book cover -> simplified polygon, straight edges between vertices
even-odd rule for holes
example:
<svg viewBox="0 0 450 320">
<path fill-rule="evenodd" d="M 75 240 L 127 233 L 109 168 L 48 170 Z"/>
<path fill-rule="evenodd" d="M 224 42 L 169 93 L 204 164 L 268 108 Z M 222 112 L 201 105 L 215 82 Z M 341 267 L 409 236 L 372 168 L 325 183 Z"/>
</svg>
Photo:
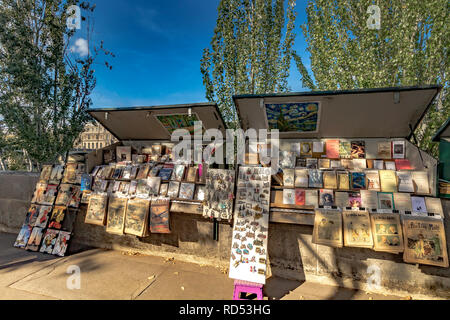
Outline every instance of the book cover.
<svg viewBox="0 0 450 320">
<path fill-rule="evenodd" d="M 344 141 L 340 141 L 339 148 L 339 157 L 342 159 L 348 159 L 352 157 L 352 150 L 351 143 L 349 142 Z"/>
<path fill-rule="evenodd" d="M 296 187 L 303 188 L 307 188 L 308 186 L 308 170 L 306 169 L 295 168 L 295 179 L 294 186 Z"/>
<path fill-rule="evenodd" d="M 148 164 L 143 165 L 139 166 L 139 170 L 137 175 L 136 178 L 138 180 L 146 179 L 148 175 L 150 170 L 150 165 Z"/>
<path fill-rule="evenodd" d="M 389 170 L 379 170 L 379 174 L 381 187 L 381 191 L 386 192 L 397 192 L 397 177 L 395 171 Z"/>
<path fill-rule="evenodd" d="M 298 205 L 304 206 L 305 204 L 305 190 L 303 189 L 295 189 L 295 204 Z"/>
<path fill-rule="evenodd" d="M 358 190 L 361 189 L 366 189 L 366 185 L 365 174 L 364 172 L 351 172 L 352 184 L 352 189 Z"/>
<path fill-rule="evenodd" d="M 320 198 L 319 199 L 319 205 L 325 206 L 329 206 L 330 207 L 334 205 L 334 195 L 333 190 L 329 189 L 320 189 L 319 194 Z"/>
<path fill-rule="evenodd" d="M 322 188 L 323 186 L 323 175 L 321 170 L 313 169 L 309 169 L 308 172 L 308 178 L 309 176 L 308 184 L 310 188 Z"/>
<path fill-rule="evenodd" d="M 49 178 L 49 184 L 54 184 L 58 185 L 61 181 L 63 177 L 64 167 L 63 165 L 55 165 L 53 168 Z"/>
<path fill-rule="evenodd" d="M 312 157 L 312 143 L 310 142 L 301 142 L 300 145 L 300 156 L 303 157 Z"/>
<path fill-rule="evenodd" d="M 167 234 L 171 232 L 170 229 L 169 219 L 170 215 L 169 214 L 170 198 L 159 197 L 151 201 L 150 214 L 150 233 L 158 233 Z"/>
<path fill-rule="evenodd" d="M 313 243 L 323 245 L 334 247 L 342 247 L 343 245 L 342 216 L 341 211 L 337 210 L 320 209 L 316 209 L 315 213 L 314 226 L 312 240 Z"/>
<path fill-rule="evenodd" d="M 364 159 L 365 157 L 365 142 L 363 141 L 352 141 L 351 144 L 351 155 L 353 159 Z"/>
<path fill-rule="evenodd" d="M 332 159 L 339 159 L 340 149 L 340 141 L 338 140 L 327 140 L 326 143 L 326 154 L 327 158 Z"/>
<path fill-rule="evenodd" d="M 335 192 L 335 203 L 337 207 L 341 208 L 345 208 L 350 206 L 349 197 L 349 193 L 347 192 Z"/>
<path fill-rule="evenodd" d="M 366 172 L 365 170 L 366 176 L 366 180 L 367 189 L 370 190 L 377 191 L 381 191 L 380 181 L 379 177 L 379 173 L 378 170 L 367 170 Z"/>
<path fill-rule="evenodd" d="M 343 168 L 341 164 L 341 161 L 339 160 L 331 160 L 330 163 L 330 168 L 335 169 Z"/>
</svg>

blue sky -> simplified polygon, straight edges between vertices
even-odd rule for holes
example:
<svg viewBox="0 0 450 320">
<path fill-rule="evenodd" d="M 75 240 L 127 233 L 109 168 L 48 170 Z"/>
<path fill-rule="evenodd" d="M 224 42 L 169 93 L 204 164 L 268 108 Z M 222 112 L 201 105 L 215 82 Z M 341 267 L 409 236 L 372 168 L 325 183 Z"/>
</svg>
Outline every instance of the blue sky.
<svg viewBox="0 0 450 320">
<path fill-rule="evenodd" d="M 105 47 L 117 56 L 113 59 L 109 59 L 113 66 L 112 71 L 99 64 L 95 68 L 97 84 L 92 96 L 94 107 L 146 106 L 198 102 L 206 101 L 200 68 L 200 61 L 203 49 L 209 46 L 216 22 L 219 0 L 185 0 L 181 1 L 141 0 L 128 1 L 124 0 L 95 0 L 96 5 L 93 41 L 104 40 Z M 302 56 L 304 63 L 309 64 L 308 56 L 305 51 L 306 45 L 299 26 L 306 20 L 305 12 L 306 0 L 297 0 L 296 42 L 295 48 Z M 292 91 L 303 91 L 294 63 L 292 63 L 292 70 L 289 82 Z M 83 37 L 83 31 L 77 31 L 76 38 Z"/>
</svg>

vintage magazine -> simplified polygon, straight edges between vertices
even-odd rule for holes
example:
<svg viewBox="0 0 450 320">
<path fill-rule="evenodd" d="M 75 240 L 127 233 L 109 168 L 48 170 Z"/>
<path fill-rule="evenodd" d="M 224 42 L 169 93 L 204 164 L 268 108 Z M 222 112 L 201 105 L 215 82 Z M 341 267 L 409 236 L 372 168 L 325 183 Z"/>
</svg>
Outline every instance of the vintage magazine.
<svg viewBox="0 0 450 320">
<path fill-rule="evenodd" d="M 158 197 L 151 200 L 150 215 L 150 229 L 151 233 L 161 233 L 165 234 L 170 233 L 169 214 L 170 198 L 162 197 Z"/>
<path fill-rule="evenodd" d="M 206 199 L 206 186 L 198 185 L 197 184 L 196 189 L 194 195 L 194 200 L 203 201 Z M 234 198 L 234 195 L 233 196 Z"/>
<path fill-rule="evenodd" d="M 64 172 L 63 181 L 62 180 L 63 183 L 76 184 L 77 178 L 76 173 L 78 164 L 76 163 L 67 163 L 66 166 L 66 168 Z"/>
<path fill-rule="evenodd" d="M 356 158 L 363 159 L 365 158 L 365 142 L 363 141 L 351 141 L 351 155 L 354 160 Z"/>
<path fill-rule="evenodd" d="M 14 244 L 14 247 L 23 248 L 27 245 L 28 240 L 31 234 L 33 227 L 27 224 L 24 224 L 21 229 L 18 235 Z"/>
<path fill-rule="evenodd" d="M 440 215 L 443 219 L 444 217 L 444 213 L 441 200 L 440 198 L 436 198 L 426 197 L 425 200 L 427 211 L 428 213 L 432 213 L 436 215 Z"/>
<path fill-rule="evenodd" d="M 332 159 L 339 159 L 339 155 L 340 141 L 338 140 L 327 140 L 326 143 L 326 152 L 327 158 Z"/>
<path fill-rule="evenodd" d="M 150 195 L 158 195 L 159 193 L 160 186 L 161 182 L 161 177 L 148 177 L 147 179 L 147 183 L 149 190 Z"/>
<path fill-rule="evenodd" d="M 395 171 L 389 170 L 379 170 L 380 181 L 381 187 L 381 191 L 386 192 L 397 192 L 397 179 Z"/>
<path fill-rule="evenodd" d="M 318 197 L 318 190 L 307 190 L 309 189 L 305 190 L 305 206 L 310 206 L 316 208 L 317 208 L 319 204 Z"/>
<path fill-rule="evenodd" d="M 343 210 L 342 214 L 343 218 L 344 245 L 350 247 L 373 248 L 373 241 L 371 229 L 371 225 L 369 212 L 365 210 Z"/>
<path fill-rule="evenodd" d="M 309 169 L 318 169 L 318 159 L 314 158 L 307 158 L 306 161 L 306 168 Z"/>
<path fill-rule="evenodd" d="M 389 141 L 385 141 L 383 142 L 378 142 L 378 146 L 377 159 L 391 159 L 391 142 Z"/>
<path fill-rule="evenodd" d="M 396 174 L 397 174 L 398 182 L 398 191 L 403 192 L 415 193 L 414 192 L 414 186 L 412 178 L 412 175 L 410 171 L 397 171 Z"/>
<path fill-rule="evenodd" d="M 380 183 L 378 170 L 367 170 L 366 172 L 365 170 L 366 176 L 366 181 L 367 189 L 370 190 L 377 191 L 381 191 L 381 188 Z"/>
<path fill-rule="evenodd" d="M 402 227 L 399 214 L 385 213 L 371 213 L 371 219 L 372 231 L 374 242 L 374 250 L 377 251 L 396 253 L 402 252 L 404 249 L 403 240 Z"/>
<path fill-rule="evenodd" d="M 203 206 L 203 217 L 231 220 L 233 216 L 233 204 L 235 180 L 235 170 L 209 169 L 206 176 L 205 197 L 205 202 Z"/>
<path fill-rule="evenodd" d="M 350 207 L 353 208 L 359 208 L 362 206 L 361 203 L 362 202 L 360 193 L 358 192 L 350 192 L 349 195 L 349 199 Z"/>
<path fill-rule="evenodd" d="M 192 182 L 192 183 L 196 182 L 198 172 L 198 168 L 196 167 L 189 167 L 187 172 L 186 179 L 187 182 Z"/>
<path fill-rule="evenodd" d="M 387 210 L 393 210 L 395 209 L 394 202 L 393 193 L 387 192 L 379 192 L 377 193 L 378 201 L 378 209 Z"/>
<path fill-rule="evenodd" d="M 63 178 L 64 166 L 62 165 L 55 165 L 53 168 L 49 178 L 49 184 L 54 184 L 58 185 L 62 179 Z"/>
<path fill-rule="evenodd" d="M 47 229 L 43 238 L 41 247 L 39 251 L 42 253 L 52 254 L 59 232 L 59 230 L 57 230 Z"/>
<path fill-rule="evenodd" d="M 50 178 L 52 172 L 53 166 L 51 165 L 43 165 L 39 180 L 42 181 L 48 181 Z"/>
<path fill-rule="evenodd" d="M 384 165 L 384 161 L 382 160 L 373 160 L 373 168 L 377 170 L 383 170 L 385 169 Z"/>
<path fill-rule="evenodd" d="M 150 169 L 150 165 L 149 164 L 145 164 L 140 166 L 139 165 L 139 170 L 137 174 L 136 179 L 139 180 L 146 179 L 149 173 Z"/>
<path fill-rule="evenodd" d="M 425 171 L 413 171 L 412 174 L 412 178 L 415 190 L 415 193 L 420 194 L 430 194 L 430 190 L 428 177 L 428 173 Z"/>
<path fill-rule="evenodd" d="M 160 187 L 160 190 L 159 195 L 161 196 L 165 196 L 163 197 L 167 196 L 168 189 L 169 183 L 162 183 Z"/>
<path fill-rule="evenodd" d="M 28 225 L 32 227 L 35 225 L 37 218 L 37 217 L 39 214 L 39 208 L 40 206 L 35 204 L 31 204 L 29 209 L 28 209 L 24 224 Z"/>
<path fill-rule="evenodd" d="M 330 207 L 334 205 L 334 195 L 333 190 L 329 189 L 320 189 L 319 194 L 320 198 L 319 201 L 319 205 L 324 206 L 328 206 Z"/>
<path fill-rule="evenodd" d="M 290 205 L 295 205 L 295 189 L 284 189 L 283 192 L 283 204 Z"/>
<path fill-rule="evenodd" d="M 295 177 L 294 186 L 296 187 L 303 188 L 307 188 L 308 186 L 308 170 L 306 169 L 296 168 L 295 171 Z"/>
<path fill-rule="evenodd" d="M 427 218 L 420 218 L 406 217 L 403 223 L 405 247 L 403 258 L 405 262 L 431 265 L 443 267 L 447 268 L 449 265 L 446 242 L 445 231 L 443 221 L 439 219 Z"/>
<path fill-rule="evenodd" d="M 341 159 L 350 159 L 352 156 L 352 152 L 351 143 L 349 142 L 344 141 L 340 141 L 339 148 L 339 155 Z"/>
<path fill-rule="evenodd" d="M 394 197 L 394 201 L 395 209 L 403 212 L 406 211 L 412 212 L 411 197 L 409 193 L 394 193 L 393 196 Z"/>
<path fill-rule="evenodd" d="M 42 206 L 44 205 L 38 207 L 39 212 L 35 222 L 34 227 L 46 228 L 50 217 L 50 213 L 52 212 L 52 206 Z"/>
<path fill-rule="evenodd" d="M 310 142 L 301 142 L 300 145 L 300 156 L 303 157 L 312 157 L 312 143 Z"/>
<path fill-rule="evenodd" d="M 240 167 L 237 183 L 237 189 L 234 216 L 234 221 L 229 272 L 229 277 L 234 279 L 253 282 L 261 284 L 265 284 L 266 280 L 267 262 L 268 257 L 267 246 L 269 222 L 269 210 L 271 175 L 271 168 L 251 167 Z"/>
<path fill-rule="evenodd" d="M 334 247 L 343 247 L 342 213 L 340 209 L 335 210 L 331 209 L 316 209 L 315 212 L 314 226 L 312 240 L 313 243 L 323 245 Z"/>
<path fill-rule="evenodd" d="M 134 235 L 141 237 L 145 236 L 147 233 L 149 207 L 150 205 L 150 200 L 144 199 L 129 199 L 127 205 L 125 220 L 125 224 L 124 233 Z"/>
<path fill-rule="evenodd" d="M 329 169 L 331 167 L 331 163 L 330 159 L 318 159 L 318 165 L 319 169 Z"/>
<path fill-rule="evenodd" d="M 349 172 L 345 171 L 338 171 L 337 173 L 338 185 L 338 189 L 341 190 L 349 190 L 350 188 L 350 179 Z"/>
<path fill-rule="evenodd" d="M 355 169 L 366 169 L 367 167 L 367 163 L 366 159 L 352 159 L 352 168 Z"/>
<path fill-rule="evenodd" d="M 39 182 L 36 184 L 36 188 L 33 195 L 31 202 L 34 203 L 38 203 L 43 200 L 44 195 L 47 188 L 47 183 L 45 182 Z"/>
<path fill-rule="evenodd" d="M 425 198 L 423 197 L 412 196 L 411 198 L 412 210 L 413 212 L 418 213 L 426 214 L 427 213 L 427 209 L 425 201 Z"/>
<path fill-rule="evenodd" d="M 326 149 L 325 142 L 321 141 L 314 141 L 313 144 L 313 151 L 312 156 L 315 158 L 321 158 L 326 157 Z"/>
<path fill-rule="evenodd" d="M 42 201 L 40 203 L 44 205 L 53 205 L 55 201 L 56 196 L 58 191 L 58 186 L 56 185 L 52 185 L 48 184 L 45 192 L 42 197 Z"/>
<path fill-rule="evenodd" d="M 70 240 L 71 234 L 70 232 L 60 231 L 58 235 L 58 237 L 55 243 L 53 251 L 52 250 L 52 255 L 63 256 L 66 254 L 69 240 Z"/>
<path fill-rule="evenodd" d="M 173 174 L 172 175 L 172 179 L 170 180 L 182 181 L 184 176 L 185 168 L 185 166 L 181 164 L 178 164 L 174 166 Z"/>
<path fill-rule="evenodd" d="M 337 207 L 341 208 L 345 208 L 350 206 L 349 197 L 349 193 L 347 192 L 335 192 L 335 203 Z"/>
<path fill-rule="evenodd" d="M 393 154 L 392 158 L 395 159 L 401 159 L 405 158 L 406 153 L 405 149 L 405 141 L 393 141 L 392 146 L 393 144 L 393 148 L 392 152 Z"/>
<path fill-rule="evenodd" d="M 178 196 L 180 199 L 193 200 L 194 193 L 195 189 L 195 184 L 193 183 L 181 183 L 180 186 L 179 194 Z"/>
<path fill-rule="evenodd" d="M 72 185 L 70 184 L 61 184 L 59 187 L 59 191 L 56 200 L 55 205 L 64 206 L 68 206 L 71 201 L 72 191 Z"/>
<path fill-rule="evenodd" d="M 365 173 L 363 172 L 351 172 L 352 182 L 352 189 L 358 190 L 362 189 L 366 189 L 366 180 Z"/>
<path fill-rule="evenodd" d="M 37 252 L 41 243 L 43 235 L 43 230 L 45 229 L 38 227 L 34 227 L 29 238 L 26 246 L 25 249 L 28 250 Z"/>
<path fill-rule="evenodd" d="M 294 178 L 295 174 L 294 173 L 294 169 L 285 168 L 284 170 L 283 168 L 283 186 L 288 187 L 294 187 Z"/>
<path fill-rule="evenodd" d="M 85 219 L 85 223 L 93 224 L 98 225 L 104 226 L 106 221 L 106 212 L 108 196 L 105 194 L 91 194 L 87 210 Z"/>
<path fill-rule="evenodd" d="M 289 168 L 293 169 L 295 167 L 296 161 L 296 156 L 294 152 L 288 151 L 280 151 L 280 156 L 279 163 L 281 168 L 284 169 Z"/>
<path fill-rule="evenodd" d="M 323 186 L 323 173 L 321 170 L 313 169 L 309 169 L 308 172 L 309 180 L 308 184 L 310 188 L 322 188 Z"/>
<path fill-rule="evenodd" d="M 324 188 L 327 189 L 337 189 L 337 179 L 336 172 L 334 171 L 324 171 L 323 174 L 323 180 Z"/>
<path fill-rule="evenodd" d="M 127 206 L 128 198 L 122 197 L 113 197 L 115 196 L 109 198 L 107 219 L 106 232 L 119 235 L 123 235 L 124 231 L 125 217 Z"/>
<path fill-rule="evenodd" d="M 59 229 L 65 231 L 69 232 L 72 232 L 74 227 L 75 221 L 77 217 L 78 210 L 69 208 L 66 212 L 64 218 L 62 222 L 61 229 Z"/>
<path fill-rule="evenodd" d="M 176 181 L 170 181 L 169 184 L 167 195 L 171 198 L 178 198 L 178 195 L 180 186 L 180 182 Z"/>
<path fill-rule="evenodd" d="M 303 189 L 295 189 L 295 204 L 298 205 L 304 206 L 305 204 L 305 190 Z"/>
<path fill-rule="evenodd" d="M 378 207 L 378 202 L 377 193 L 376 191 L 366 190 L 362 190 L 360 191 L 361 197 L 361 205 L 363 208 L 370 209 L 377 209 Z"/>
<path fill-rule="evenodd" d="M 67 209 L 66 207 L 56 206 L 53 209 L 50 219 L 49 228 L 56 229 L 61 229 L 63 221 L 64 221 Z"/>
</svg>

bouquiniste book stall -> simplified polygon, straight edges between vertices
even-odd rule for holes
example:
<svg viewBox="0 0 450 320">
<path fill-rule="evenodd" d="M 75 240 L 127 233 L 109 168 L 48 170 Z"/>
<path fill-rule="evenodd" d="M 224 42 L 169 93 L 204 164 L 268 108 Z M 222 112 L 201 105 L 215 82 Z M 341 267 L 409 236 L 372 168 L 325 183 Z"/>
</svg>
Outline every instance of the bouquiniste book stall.
<svg viewBox="0 0 450 320">
<path fill-rule="evenodd" d="M 445 198 L 450 199 L 450 117 L 437 132 L 432 139 L 433 142 L 439 142 L 439 160 L 440 162 L 438 168 L 439 183 L 438 186 L 439 190 L 438 190 L 440 198 Z"/>
</svg>

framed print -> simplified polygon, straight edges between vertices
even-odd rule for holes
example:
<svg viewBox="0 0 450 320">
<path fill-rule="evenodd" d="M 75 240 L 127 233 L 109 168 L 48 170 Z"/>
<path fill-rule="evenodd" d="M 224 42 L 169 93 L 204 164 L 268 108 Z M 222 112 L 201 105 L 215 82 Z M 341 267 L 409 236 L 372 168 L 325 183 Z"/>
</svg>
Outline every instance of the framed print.
<svg viewBox="0 0 450 320">
<path fill-rule="evenodd" d="M 45 229 L 38 227 L 34 227 L 28 240 L 28 242 L 25 248 L 27 250 L 33 251 L 36 252 L 38 251 L 42 240 L 43 234 L 43 230 Z"/>
<path fill-rule="evenodd" d="M 193 197 L 195 189 L 195 184 L 191 183 L 181 183 L 180 185 L 180 189 L 178 197 L 181 199 L 193 200 Z"/>
<path fill-rule="evenodd" d="M 315 212 L 314 226 L 312 240 L 313 243 L 323 245 L 334 247 L 343 247 L 342 222 L 342 214 L 340 210 L 322 209 L 316 209 Z"/>
<path fill-rule="evenodd" d="M 319 191 L 320 196 L 319 205 L 326 206 L 330 206 L 330 207 L 334 205 L 334 195 L 333 190 L 329 189 L 320 189 L 320 193 Z"/>
<path fill-rule="evenodd" d="M 64 170 L 63 181 L 62 180 L 63 183 L 76 184 L 77 180 L 77 176 L 76 176 L 78 164 L 76 163 L 67 163 L 66 165 L 66 169 Z"/>
<path fill-rule="evenodd" d="M 49 220 L 50 218 L 50 214 L 52 211 L 52 206 L 45 206 L 41 205 L 43 206 L 39 206 L 39 210 L 38 215 L 35 222 L 34 227 L 46 228 Z"/>
<path fill-rule="evenodd" d="M 400 220 L 400 214 L 375 213 L 371 213 L 371 219 L 372 231 L 374 243 L 374 251 L 380 251 L 394 253 L 398 253 L 404 250 L 402 227 Z"/>
<path fill-rule="evenodd" d="M 49 228 L 56 229 L 61 229 L 63 221 L 64 221 L 67 210 L 67 208 L 66 207 L 56 206 L 53 209 L 50 219 Z"/>
<path fill-rule="evenodd" d="M 117 146 L 116 149 L 116 156 L 117 162 L 131 162 L 131 146 Z"/>
<path fill-rule="evenodd" d="M 110 197 L 108 205 L 108 212 L 107 217 L 106 232 L 114 234 L 120 235 L 124 234 L 125 218 L 127 207 L 128 198 L 122 197 Z"/>
<path fill-rule="evenodd" d="M 300 188 L 307 188 L 308 186 L 308 171 L 307 169 L 295 168 L 294 171 L 295 177 L 294 186 Z"/>
<path fill-rule="evenodd" d="M 370 216 L 368 211 L 364 210 L 343 210 L 342 214 L 343 218 L 344 245 L 345 246 L 351 247 L 372 248 L 373 246 L 373 241 L 371 225 Z"/>
<path fill-rule="evenodd" d="M 42 244 L 40 248 L 39 252 L 43 253 L 52 254 L 53 249 L 60 231 L 58 230 L 47 229 L 43 237 Z"/>
<path fill-rule="evenodd" d="M 53 251 L 52 250 L 52 255 L 63 256 L 66 254 L 71 234 L 70 232 L 60 231 L 56 240 Z"/>
<path fill-rule="evenodd" d="M 125 219 L 124 233 L 129 234 L 135 235 L 141 237 L 147 233 L 148 217 L 150 202 L 150 200 L 144 199 L 136 199 L 138 198 L 128 200 Z"/>
<path fill-rule="evenodd" d="M 14 247 L 21 248 L 25 248 L 26 245 L 31 234 L 33 227 L 27 224 L 23 224 L 21 229 L 18 235 L 14 244 Z"/>
<path fill-rule="evenodd" d="M 85 219 L 85 223 L 99 225 L 104 226 L 106 221 L 106 217 L 107 201 L 108 198 L 106 194 L 92 194 L 90 197 L 88 206 Z"/>
<path fill-rule="evenodd" d="M 377 193 L 378 201 L 378 209 L 385 210 L 393 210 L 395 209 L 394 202 L 393 193 L 385 192 L 379 192 Z"/>
<path fill-rule="evenodd" d="M 203 206 L 203 217 L 231 220 L 233 217 L 233 204 L 235 180 L 235 170 L 213 169 L 209 169 L 206 176 L 205 195 L 205 202 Z"/>
<path fill-rule="evenodd" d="M 404 226 L 404 236 L 405 248 L 403 258 L 405 262 L 431 265 L 448 268 L 449 266 L 445 233 L 443 221 L 434 219 L 418 218 L 409 217 L 404 219 L 403 228 Z"/>
<path fill-rule="evenodd" d="M 159 197 L 151 200 L 151 204 L 150 211 L 150 233 L 161 233 L 165 234 L 170 233 L 169 216 L 169 212 L 170 198 L 163 197 Z"/>
<path fill-rule="evenodd" d="M 266 104 L 265 106 L 267 126 L 270 129 L 278 129 L 280 133 L 287 132 L 306 132 L 313 133 L 318 132 L 320 117 L 320 102 L 301 102 L 299 103 L 275 104 Z"/>
<path fill-rule="evenodd" d="M 178 198 L 179 189 L 180 185 L 180 182 L 176 181 L 170 181 L 169 184 L 167 195 L 171 198 Z"/>
</svg>

